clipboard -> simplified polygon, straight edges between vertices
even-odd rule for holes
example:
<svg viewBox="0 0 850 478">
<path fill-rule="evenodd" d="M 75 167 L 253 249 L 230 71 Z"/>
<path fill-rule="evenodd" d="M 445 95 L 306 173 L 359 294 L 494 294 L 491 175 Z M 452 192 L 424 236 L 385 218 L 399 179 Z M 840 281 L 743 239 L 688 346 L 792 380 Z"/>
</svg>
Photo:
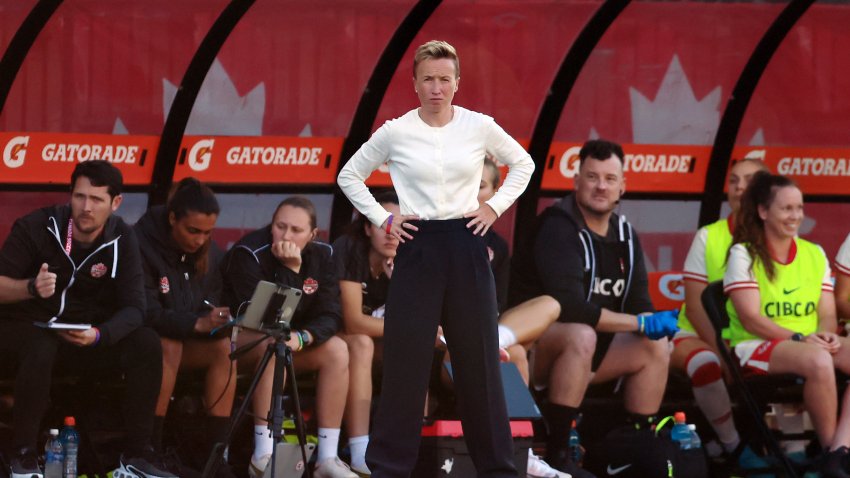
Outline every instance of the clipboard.
<svg viewBox="0 0 850 478">
<path fill-rule="evenodd" d="M 62 322 L 58 321 L 58 317 L 54 317 L 47 322 L 33 322 L 34 325 L 41 328 L 57 330 L 87 330 L 91 328 L 91 324 L 72 323 Z"/>
</svg>

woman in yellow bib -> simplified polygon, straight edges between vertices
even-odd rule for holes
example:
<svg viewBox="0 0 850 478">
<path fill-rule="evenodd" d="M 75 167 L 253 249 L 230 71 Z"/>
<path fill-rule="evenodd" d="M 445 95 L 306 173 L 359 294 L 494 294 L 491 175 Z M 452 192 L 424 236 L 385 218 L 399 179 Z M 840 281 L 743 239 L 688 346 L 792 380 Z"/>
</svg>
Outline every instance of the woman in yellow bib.
<svg viewBox="0 0 850 478">
<path fill-rule="evenodd" d="M 768 170 L 759 159 L 745 159 L 736 162 L 730 171 L 727 184 L 727 198 L 731 211 L 729 216 L 699 229 L 690 247 L 683 271 L 685 294 L 685 302 L 680 311 L 678 319 L 679 330 L 673 338 L 674 347 L 670 360 L 671 367 L 687 374 L 690 380 L 695 401 L 711 425 L 723 449 L 705 447 L 712 457 L 722 453 L 730 459 L 735 459 L 740 469 L 764 468 L 768 463 L 756 454 L 746 443 L 741 441 L 733 419 L 730 399 L 724 380 L 722 367 L 717 351 L 714 329 L 702 306 L 700 297 L 708 283 L 722 279 L 726 269 L 726 258 L 732 242 L 732 234 L 734 222 L 739 213 L 741 200 L 749 182 L 757 172 Z M 723 337 L 728 339 L 728 329 L 724 329 Z"/>
<path fill-rule="evenodd" d="M 804 216 L 802 192 L 786 177 L 760 172 L 754 176 L 742 199 L 739 215 L 736 219 L 726 272 L 723 279 L 724 289 L 731 300 L 726 304 L 730 314 L 730 341 L 744 371 L 759 374 L 795 374 L 805 378 L 804 401 L 825 454 L 820 464 L 821 477 L 849 477 L 845 464 L 850 443 L 850 395 L 844 394 L 842 408 L 845 412 L 838 418 L 837 392 L 834 368 L 850 373 L 850 340 L 838 336 L 835 304 L 828 260 L 820 246 L 796 237 Z"/>
</svg>

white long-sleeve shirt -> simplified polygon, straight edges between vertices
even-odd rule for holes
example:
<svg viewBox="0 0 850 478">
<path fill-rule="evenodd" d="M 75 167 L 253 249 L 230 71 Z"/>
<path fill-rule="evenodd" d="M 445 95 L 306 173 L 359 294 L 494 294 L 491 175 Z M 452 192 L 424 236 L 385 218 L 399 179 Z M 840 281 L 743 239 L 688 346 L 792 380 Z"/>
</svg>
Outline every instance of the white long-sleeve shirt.
<svg viewBox="0 0 850 478">
<path fill-rule="evenodd" d="M 364 183 L 370 174 L 384 163 L 388 163 L 389 171 L 398 197 L 401 215 L 415 215 L 424 220 L 458 219 L 478 208 L 477 196 L 482 175 L 485 152 L 493 155 L 497 160 L 510 168 L 504 183 L 487 203 L 499 216 L 512 204 L 525 189 L 534 169 L 534 164 L 529 154 L 490 117 L 454 105 L 453 119 L 443 127 L 431 127 L 420 118 L 416 109 L 385 123 L 372 136 L 351 158 L 338 175 L 338 184 L 354 206 L 374 224 L 382 225 L 390 214 L 374 198 Z"/>
</svg>

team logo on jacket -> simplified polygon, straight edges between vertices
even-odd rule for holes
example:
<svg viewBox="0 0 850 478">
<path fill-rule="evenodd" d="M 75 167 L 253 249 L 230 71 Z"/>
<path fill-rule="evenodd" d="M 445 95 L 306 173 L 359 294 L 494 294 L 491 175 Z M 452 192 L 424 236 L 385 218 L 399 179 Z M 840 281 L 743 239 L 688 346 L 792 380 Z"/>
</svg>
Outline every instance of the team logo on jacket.
<svg viewBox="0 0 850 478">
<path fill-rule="evenodd" d="M 164 276 L 160 278 L 159 284 L 160 290 L 162 294 L 166 294 L 169 293 L 170 289 L 170 285 L 169 281 L 167 277 Z"/>
<path fill-rule="evenodd" d="M 489 259 L 490 263 L 491 262 L 494 260 L 495 254 L 493 249 L 489 246 L 487 246 L 487 251 Z"/>
<path fill-rule="evenodd" d="M 102 263 L 97 263 L 91 267 L 90 274 L 93 278 L 100 278 L 105 275 L 107 271 L 107 267 Z"/>
<path fill-rule="evenodd" d="M 303 284 L 303 292 L 308 295 L 314 293 L 318 290 L 319 284 L 315 279 L 311 278 L 307 278 Z"/>
</svg>

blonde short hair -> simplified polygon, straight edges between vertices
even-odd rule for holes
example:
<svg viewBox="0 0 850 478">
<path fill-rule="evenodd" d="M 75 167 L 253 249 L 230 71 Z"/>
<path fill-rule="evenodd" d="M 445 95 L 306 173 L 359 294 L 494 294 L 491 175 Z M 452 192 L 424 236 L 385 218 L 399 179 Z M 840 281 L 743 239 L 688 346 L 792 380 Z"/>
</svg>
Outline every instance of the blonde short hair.
<svg viewBox="0 0 850 478">
<path fill-rule="evenodd" d="M 413 75 L 416 79 L 416 69 L 419 63 L 427 59 L 441 59 L 446 58 L 451 60 L 455 63 L 456 78 L 460 78 L 460 72 L 459 59 L 455 49 L 452 45 L 444 41 L 432 40 L 419 46 L 415 51 L 413 67 Z"/>
</svg>

